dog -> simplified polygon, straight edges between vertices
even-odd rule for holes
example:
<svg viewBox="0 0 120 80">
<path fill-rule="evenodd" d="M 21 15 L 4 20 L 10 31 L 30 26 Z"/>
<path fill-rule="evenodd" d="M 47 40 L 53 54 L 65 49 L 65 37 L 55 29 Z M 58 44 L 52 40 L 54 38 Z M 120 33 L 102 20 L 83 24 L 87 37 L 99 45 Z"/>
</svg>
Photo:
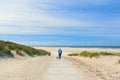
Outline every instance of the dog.
<svg viewBox="0 0 120 80">
<path fill-rule="evenodd" d="M 58 55 L 56 58 L 57 59 L 59 59 Z"/>
</svg>

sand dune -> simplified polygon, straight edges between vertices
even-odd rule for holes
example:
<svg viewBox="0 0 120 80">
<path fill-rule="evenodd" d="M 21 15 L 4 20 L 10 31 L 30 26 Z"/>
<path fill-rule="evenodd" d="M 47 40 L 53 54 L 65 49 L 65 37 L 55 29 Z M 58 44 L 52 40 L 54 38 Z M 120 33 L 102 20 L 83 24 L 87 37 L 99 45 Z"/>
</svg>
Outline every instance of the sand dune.
<svg viewBox="0 0 120 80">
<path fill-rule="evenodd" d="M 46 71 L 46 70 L 50 63 L 52 59 L 51 57 L 36 57 L 32 58 L 25 58 L 17 59 L 19 58 L 13 59 L 0 59 L 0 80 L 42 80 L 43 76 Z"/>
<path fill-rule="evenodd" d="M 84 80 L 120 80 L 120 64 L 118 64 L 118 59 L 119 61 L 120 57 L 116 56 L 103 56 L 98 58 L 94 58 L 90 59 L 91 58 L 77 57 L 72 57 L 72 58 L 67 56 L 67 54 L 77 52 L 85 51 L 98 52 L 103 51 L 119 53 L 120 51 L 120 49 L 109 49 L 87 48 L 62 48 L 63 52 L 63 55 L 65 58 L 66 56 L 68 60 L 73 63 L 78 71 L 83 74 L 83 76 Z M 0 80 L 43 80 L 43 77 L 52 61 L 53 57 L 56 57 L 57 55 L 57 50 L 60 48 L 46 47 L 48 48 L 42 47 L 37 47 L 37 49 L 43 49 L 51 52 L 52 54 L 52 56 L 51 57 L 47 56 L 41 57 L 37 57 L 37 56 L 33 58 L 29 57 L 27 57 L 21 58 L 17 57 L 13 59 L 12 58 L 4 59 L 1 58 L 0 61 Z"/>
</svg>

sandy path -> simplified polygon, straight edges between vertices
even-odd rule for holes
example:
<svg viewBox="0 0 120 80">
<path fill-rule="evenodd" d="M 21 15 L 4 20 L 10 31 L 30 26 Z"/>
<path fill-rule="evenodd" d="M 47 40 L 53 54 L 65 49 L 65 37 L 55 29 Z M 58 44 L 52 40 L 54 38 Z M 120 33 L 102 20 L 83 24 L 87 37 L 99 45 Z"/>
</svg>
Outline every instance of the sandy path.
<svg viewBox="0 0 120 80">
<path fill-rule="evenodd" d="M 82 75 L 79 74 L 79 73 L 75 68 L 67 59 L 63 58 L 61 60 L 54 58 L 53 62 L 52 63 L 48 69 L 44 77 L 44 80 L 83 80 Z"/>
<path fill-rule="evenodd" d="M 5 60 L 5 59 L 0 60 L 0 80 L 43 80 L 43 76 L 47 69 L 50 63 L 51 63 L 52 57 L 36 57 L 34 58 L 18 59 L 9 59 Z"/>
</svg>

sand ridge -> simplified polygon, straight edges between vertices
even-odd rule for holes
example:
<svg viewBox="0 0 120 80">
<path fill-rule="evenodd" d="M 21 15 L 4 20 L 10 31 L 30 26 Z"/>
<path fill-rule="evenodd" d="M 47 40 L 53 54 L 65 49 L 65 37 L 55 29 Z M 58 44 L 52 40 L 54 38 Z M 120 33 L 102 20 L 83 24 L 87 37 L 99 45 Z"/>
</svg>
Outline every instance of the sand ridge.
<svg viewBox="0 0 120 80">
<path fill-rule="evenodd" d="M 120 51 L 120 49 L 114 49 L 90 48 L 62 48 L 63 52 L 63 56 L 68 58 L 65 59 L 68 59 L 75 67 L 78 72 L 83 73 L 83 76 L 84 80 L 120 80 L 120 64 L 117 63 L 120 58 L 120 57 L 116 56 L 103 56 L 99 58 L 95 58 L 89 59 L 91 58 L 77 57 L 72 57 L 72 58 L 67 56 L 67 54 L 71 53 L 84 51 L 99 52 L 103 51 L 119 53 Z M 53 60 L 57 55 L 57 52 L 59 48 L 49 47 L 37 47 L 37 49 L 43 49 L 48 51 L 51 52 L 52 56 L 48 56 L 38 57 L 37 56 L 32 58 L 31 57 L 19 58 L 0 59 L 0 80 L 44 80 L 44 75 L 47 71 L 47 70 L 50 66 L 50 65 Z"/>
<path fill-rule="evenodd" d="M 52 58 L 53 57 L 49 57 L 47 56 L 45 57 L 36 57 L 32 58 L 16 59 L 4 59 L 0 60 L 0 67 L 1 65 L 0 70 L 0 80 L 42 80 L 43 78 L 43 76 L 51 62 Z"/>
</svg>

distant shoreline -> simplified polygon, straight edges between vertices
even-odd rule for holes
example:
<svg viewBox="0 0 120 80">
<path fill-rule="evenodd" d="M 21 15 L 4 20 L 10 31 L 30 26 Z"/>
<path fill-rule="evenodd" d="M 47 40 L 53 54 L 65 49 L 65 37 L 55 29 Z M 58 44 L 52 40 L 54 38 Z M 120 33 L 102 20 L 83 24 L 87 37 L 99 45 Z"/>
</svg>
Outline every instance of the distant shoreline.
<svg viewBox="0 0 120 80">
<path fill-rule="evenodd" d="M 47 49 L 47 47 L 60 48 L 105 48 L 116 49 L 120 49 L 120 46 L 31 46 L 34 47 L 46 47 Z"/>
</svg>

